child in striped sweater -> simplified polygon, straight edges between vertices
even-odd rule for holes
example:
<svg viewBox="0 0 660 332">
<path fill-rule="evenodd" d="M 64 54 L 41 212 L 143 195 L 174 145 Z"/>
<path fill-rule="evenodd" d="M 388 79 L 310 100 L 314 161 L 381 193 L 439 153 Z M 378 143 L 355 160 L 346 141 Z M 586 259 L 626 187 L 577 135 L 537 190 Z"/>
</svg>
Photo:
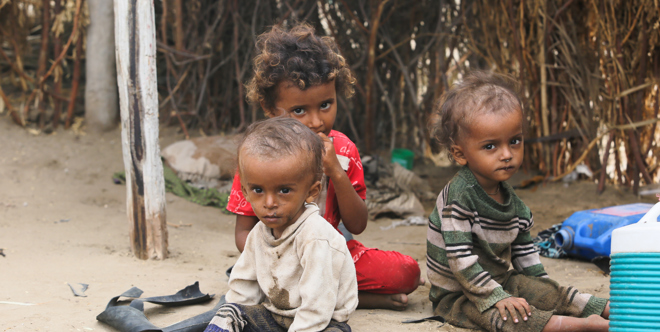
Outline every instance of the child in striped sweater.
<svg viewBox="0 0 660 332">
<path fill-rule="evenodd" d="M 482 72 L 473 72 L 447 92 L 435 108 L 431 125 L 434 137 L 449 150 L 450 155 L 462 168 L 440 194 L 430 218 L 427 239 L 427 256 L 428 278 L 432 285 L 429 297 L 433 304 L 435 314 L 444 316 L 450 324 L 467 328 L 495 331 L 608 331 L 609 301 L 579 292 L 572 287 L 561 286 L 548 277 L 533 246 L 530 230 L 533 224 L 532 213 L 506 182 L 521 166 L 524 150 L 523 127 L 523 107 L 514 81 L 504 76 Z"/>
</svg>

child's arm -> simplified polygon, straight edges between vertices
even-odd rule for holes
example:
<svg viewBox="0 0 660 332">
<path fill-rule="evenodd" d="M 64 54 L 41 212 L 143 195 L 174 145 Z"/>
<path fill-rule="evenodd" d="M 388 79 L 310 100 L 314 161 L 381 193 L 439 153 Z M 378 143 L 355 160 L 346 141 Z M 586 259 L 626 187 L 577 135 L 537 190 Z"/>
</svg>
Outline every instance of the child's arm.
<svg viewBox="0 0 660 332">
<path fill-rule="evenodd" d="M 527 224 L 527 227 L 521 230 L 512 244 L 512 253 L 511 251 L 512 264 L 517 271 L 528 276 L 541 277 L 547 277 L 547 274 L 540 260 L 539 254 L 533 245 L 533 240 L 529 231 L 533 225 L 533 218 L 530 212 L 529 214 L 530 218 L 529 223 L 525 223 L 525 220 L 521 219 L 521 224 Z"/>
<path fill-rule="evenodd" d="M 229 303 L 237 303 L 245 305 L 255 305 L 265 301 L 265 295 L 259 286 L 257 279 L 255 261 L 255 246 L 250 244 L 250 237 L 246 242 L 246 246 L 233 268 L 228 284 L 229 290 L 226 295 L 226 301 Z"/>
<path fill-rule="evenodd" d="M 240 177 L 238 171 L 235 174 L 229 199 L 227 206 L 228 211 L 236 214 L 235 235 L 235 243 L 239 252 L 243 252 L 247 237 L 253 227 L 257 224 L 259 220 L 254 214 L 252 207 L 242 194 Z"/>
<path fill-rule="evenodd" d="M 353 301 L 353 310 L 357 304 L 357 285 L 352 258 L 348 257 L 350 253 L 333 248 L 327 240 L 314 240 L 304 245 L 300 261 L 303 271 L 298 285 L 301 301 L 289 331 L 320 331 L 325 330 L 338 306 L 342 306 Z M 341 291 L 352 283 L 355 287 L 352 292 Z M 350 263 L 349 270 L 345 267 Z"/>
<path fill-rule="evenodd" d="M 343 222 L 349 232 L 353 234 L 359 234 L 363 232 L 367 225 L 368 216 L 366 204 L 356 191 L 346 173 L 341 166 L 335 152 L 334 144 L 325 134 L 319 133 L 325 145 L 325 154 L 323 158 L 324 173 L 332 180 L 335 190 L 340 214 Z"/>
<path fill-rule="evenodd" d="M 236 215 L 235 234 L 235 242 L 237 249 L 238 247 L 239 252 L 243 252 L 245 245 L 247 237 L 250 232 L 258 222 L 259 220 L 256 216 Z"/>
</svg>

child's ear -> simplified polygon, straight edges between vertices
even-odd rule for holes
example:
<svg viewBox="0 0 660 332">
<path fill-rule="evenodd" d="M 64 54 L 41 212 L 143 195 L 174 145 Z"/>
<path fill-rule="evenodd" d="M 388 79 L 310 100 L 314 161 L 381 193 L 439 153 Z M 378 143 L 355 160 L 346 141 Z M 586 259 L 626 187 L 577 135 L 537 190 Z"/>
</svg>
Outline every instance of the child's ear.
<svg viewBox="0 0 660 332">
<path fill-rule="evenodd" d="M 467 161 L 461 147 L 458 145 L 452 145 L 450 149 L 450 152 L 453 158 L 459 165 L 464 166 L 467 164 Z"/>
<path fill-rule="evenodd" d="M 243 195 L 245 199 L 249 202 L 249 200 L 248 196 L 247 191 L 243 185 L 241 185 L 241 190 Z"/>
<path fill-rule="evenodd" d="M 321 183 L 320 181 L 316 181 L 310 188 L 308 194 L 308 196 L 305 201 L 309 204 L 314 202 L 317 197 L 319 196 L 321 189 Z"/>
</svg>

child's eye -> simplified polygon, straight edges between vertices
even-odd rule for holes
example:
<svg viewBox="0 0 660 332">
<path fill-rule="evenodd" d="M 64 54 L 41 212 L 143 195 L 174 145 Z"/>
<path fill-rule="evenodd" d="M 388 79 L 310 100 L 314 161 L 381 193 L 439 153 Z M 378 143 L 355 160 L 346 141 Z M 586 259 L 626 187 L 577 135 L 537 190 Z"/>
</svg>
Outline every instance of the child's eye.
<svg viewBox="0 0 660 332">
<path fill-rule="evenodd" d="M 321 109 L 324 110 L 329 109 L 331 105 L 331 103 L 329 102 L 323 102 L 325 103 L 321 104 Z"/>
<path fill-rule="evenodd" d="M 510 143 L 512 145 L 517 145 L 521 143 L 522 141 L 521 139 L 517 138 L 513 139 L 512 139 Z"/>
<path fill-rule="evenodd" d="M 495 148 L 495 145 L 493 144 L 487 144 L 482 147 L 486 150 L 491 150 Z"/>
<path fill-rule="evenodd" d="M 292 113 L 294 113 L 296 115 L 301 115 L 305 113 L 305 110 L 301 108 L 297 108 L 293 110 L 292 109 Z"/>
<path fill-rule="evenodd" d="M 286 194 L 290 193 L 290 189 L 288 188 L 284 188 L 280 189 L 280 191 L 282 194 Z"/>
<path fill-rule="evenodd" d="M 259 194 L 263 192 L 264 191 L 260 188 L 253 188 L 252 191 L 257 194 Z"/>
</svg>

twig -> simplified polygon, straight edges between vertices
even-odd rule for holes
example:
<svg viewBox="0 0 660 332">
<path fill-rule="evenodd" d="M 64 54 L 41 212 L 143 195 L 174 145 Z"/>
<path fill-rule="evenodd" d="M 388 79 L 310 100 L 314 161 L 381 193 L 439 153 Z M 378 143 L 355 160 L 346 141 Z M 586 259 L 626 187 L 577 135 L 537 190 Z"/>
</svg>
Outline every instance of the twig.
<svg viewBox="0 0 660 332">
<path fill-rule="evenodd" d="M 53 108 L 54 108 L 53 119 L 52 121 L 54 129 L 57 129 L 59 125 L 62 107 L 61 99 L 55 98 Z M 54 39 L 53 41 L 54 45 L 53 49 L 55 54 L 60 54 L 62 46 L 60 38 L 58 33 L 55 33 Z M 57 95 L 61 94 L 61 90 L 63 77 L 60 77 L 55 81 L 54 94 L 51 95 Z M 54 11 L 55 18 L 56 16 L 57 18 L 61 11 L 61 0 L 55 0 Z"/>
<path fill-rule="evenodd" d="M 648 172 L 641 155 L 636 134 L 632 130 L 628 130 L 628 135 L 631 151 L 629 151 L 633 154 L 635 162 L 638 168 L 647 184 L 652 184 L 653 181 Z"/>
<path fill-rule="evenodd" d="M 368 32 L 368 46 L 367 50 L 368 54 L 367 59 L 367 68 L 365 86 L 365 143 L 366 153 L 368 154 L 372 153 L 372 144 L 374 139 L 373 128 L 374 107 L 372 98 L 373 96 L 373 92 L 376 56 L 376 51 L 378 32 L 380 25 L 380 21 L 385 5 L 389 0 L 378 0 L 378 4 L 376 8 L 372 8 L 372 14 L 370 18 L 370 28 Z M 343 4 L 345 0 L 341 0 Z"/>
<path fill-rule="evenodd" d="M 235 65 L 235 73 L 239 91 L 238 96 L 240 123 L 238 127 L 237 131 L 241 131 L 246 125 L 245 117 L 244 94 L 243 90 L 244 90 L 241 74 L 240 62 L 237 55 L 234 57 Z M 233 3 L 234 7 L 233 20 L 234 24 L 233 39 L 233 43 L 234 49 L 239 49 L 239 35 L 238 31 L 239 25 L 238 18 L 238 0 L 234 0 Z"/>
<path fill-rule="evenodd" d="M 614 139 L 614 135 L 615 134 L 611 133 L 608 139 L 607 143 L 604 147 L 604 152 L 602 161 L 601 166 L 601 171 L 597 191 L 597 193 L 600 194 L 604 191 L 605 187 L 605 183 L 607 174 L 606 169 L 609 158 L 610 151 L 612 143 Z"/>
<path fill-rule="evenodd" d="M 170 100 L 173 100 L 173 97 L 185 79 L 189 71 L 190 67 L 188 67 L 184 72 L 182 76 L 179 79 L 174 89 L 171 89 L 167 92 L 169 92 L 168 96 L 161 102 L 159 108 L 161 108 L 165 106 Z"/>
<path fill-rule="evenodd" d="M 192 223 L 184 224 L 176 224 L 168 222 L 167 221 L 167 225 L 173 227 L 177 228 L 182 227 L 192 227 L 193 225 Z"/>
<path fill-rule="evenodd" d="M 59 64 L 62 60 L 66 54 L 73 40 L 77 36 L 79 28 L 78 23 L 82 4 L 83 0 L 76 0 L 76 10 L 74 16 L 73 24 L 73 28 L 70 36 L 62 51 L 58 57 L 54 61 L 50 68 L 43 77 L 41 77 L 38 84 L 41 87 L 46 79 L 51 75 L 53 71 Z"/>
<path fill-rule="evenodd" d="M 21 77 L 33 84 L 35 83 L 35 80 L 31 77 L 27 75 L 24 71 L 15 66 L 15 65 L 1 47 L 0 48 L 0 55 L 7 61 L 9 65 L 12 69 L 14 71 Z"/>
<path fill-rule="evenodd" d="M 177 55 L 178 56 L 191 58 L 191 61 L 195 61 L 202 60 L 210 58 L 213 54 L 205 54 L 201 55 L 195 54 L 188 52 L 174 49 L 169 46 L 165 44 L 160 40 L 157 40 L 158 51 L 160 51 L 164 53 L 172 53 Z"/>
<path fill-rule="evenodd" d="M 550 180 L 551 181 L 555 182 L 560 180 L 564 177 L 571 173 L 577 166 L 585 160 L 588 154 L 591 150 L 601 138 L 605 135 L 609 133 L 609 131 L 605 131 L 605 132 L 601 134 L 590 142 L 586 149 L 585 149 L 580 157 L 571 165 L 567 168 L 565 172 Z"/>
<path fill-rule="evenodd" d="M 76 52 L 75 56 L 73 73 L 71 93 L 70 96 L 70 101 L 68 106 L 67 115 L 65 123 L 65 129 L 68 129 L 70 127 L 73 116 L 74 111 L 77 97 L 80 78 L 80 71 L 82 52 L 82 37 L 80 36 L 76 43 Z"/>
<path fill-rule="evenodd" d="M 174 4 L 175 26 L 174 32 L 175 44 L 176 50 L 181 51 L 185 49 L 184 43 L 183 20 L 183 9 L 182 0 L 174 0 Z"/>
<path fill-rule="evenodd" d="M 346 0 L 340 0 L 340 1 L 344 6 L 347 10 L 345 11 L 350 15 L 354 22 L 365 34 L 370 35 L 370 31 L 362 24 L 359 18 L 357 18 L 351 9 L 345 1 Z"/>
<path fill-rule="evenodd" d="M 13 108 L 10 102 L 10 101 L 3 91 L 1 85 L 0 88 L 0 98 L 2 98 L 6 108 L 7 108 L 10 115 L 15 123 L 19 125 L 24 127 L 25 126 L 25 122 L 24 121 L 20 116 L 18 112 Z"/>
<path fill-rule="evenodd" d="M 41 46 L 38 61 L 37 77 L 41 80 L 46 68 L 48 56 L 50 24 L 50 0 L 42 0 L 42 21 Z M 43 129 L 45 122 L 45 115 L 44 94 L 39 92 L 39 100 L 38 109 L 39 115 L 38 120 L 39 128 Z M 41 83 L 38 89 L 41 89 Z"/>
<path fill-rule="evenodd" d="M 202 85 L 200 90 L 196 108 L 195 110 L 195 114 L 199 114 L 199 112 L 203 99 L 203 97 L 205 93 L 211 67 L 211 61 L 207 61 L 206 71 L 204 77 L 202 81 Z"/>
</svg>

